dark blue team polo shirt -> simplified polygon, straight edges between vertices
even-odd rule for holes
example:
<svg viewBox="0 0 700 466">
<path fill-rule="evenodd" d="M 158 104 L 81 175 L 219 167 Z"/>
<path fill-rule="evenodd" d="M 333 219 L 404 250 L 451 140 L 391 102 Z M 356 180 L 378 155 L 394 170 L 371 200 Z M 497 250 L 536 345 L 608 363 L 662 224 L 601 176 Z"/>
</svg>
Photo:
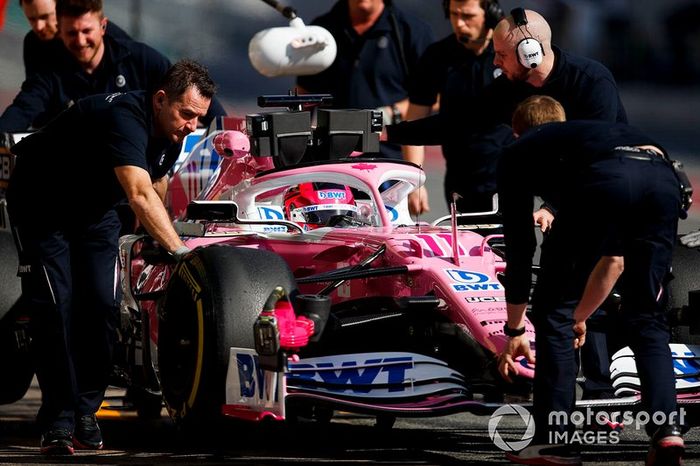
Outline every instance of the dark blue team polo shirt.
<svg viewBox="0 0 700 466">
<path fill-rule="evenodd" d="M 395 38 L 401 37 L 406 61 L 409 72 L 413 70 L 424 51 L 434 40 L 430 27 L 421 20 L 405 14 L 395 7 L 386 7 L 376 23 L 362 35 L 358 35 L 351 25 L 346 0 L 341 0 L 334 5 L 330 12 L 315 19 L 312 23 L 328 29 L 337 42 L 337 55 L 335 61 L 327 70 L 312 76 L 300 76 L 297 81 L 300 86 L 312 93 L 331 93 L 334 98 L 334 108 L 375 108 L 392 104 L 407 97 L 407 76 L 404 70 Z M 393 10 L 398 31 L 394 27 L 390 19 L 390 10 Z"/>
<path fill-rule="evenodd" d="M 659 145 L 640 130 L 626 124 L 597 121 L 578 120 L 559 123 L 552 123 L 539 126 L 528 131 L 515 142 L 504 150 L 499 166 L 498 190 L 507 243 L 506 251 L 508 264 L 506 294 L 509 303 L 522 303 L 527 301 L 530 289 L 532 257 L 536 246 L 535 232 L 532 225 L 533 199 L 535 195 L 559 200 L 567 196 L 576 196 L 577 173 L 599 160 L 612 157 L 612 150 L 618 146 Z M 574 262 L 573 253 L 578 252 L 587 245 L 586 233 L 582 231 L 579 238 L 567 238 L 567 245 L 561 252 L 568 252 L 572 255 L 555 258 Z M 578 277 L 579 284 L 585 283 L 587 276 Z M 597 219 L 590 219 L 594 226 Z"/>
<path fill-rule="evenodd" d="M 153 180 L 163 177 L 173 165 L 180 150 L 180 145 L 171 143 L 167 139 L 154 137 L 153 118 L 150 98 L 142 91 L 121 94 L 96 95 L 83 99 L 39 131 L 25 138 L 12 148 L 17 157 L 16 166 L 10 181 L 10 201 L 21 204 L 20 215 L 24 213 L 42 223 L 46 217 L 87 222 L 99 218 L 116 204 L 124 201 L 126 197 L 113 169 L 120 166 L 135 166 L 147 170 Z"/>
<path fill-rule="evenodd" d="M 431 106 L 437 102 L 440 94 L 440 112 L 451 111 L 460 112 L 465 110 L 464 106 L 481 93 L 485 87 L 495 79 L 494 75 L 496 68 L 493 63 L 494 55 L 492 44 L 488 46 L 481 55 L 476 55 L 459 42 L 453 33 L 429 46 L 421 57 L 415 70 L 410 76 L 409 87 L 409 98 L 411 103 L 427 106 Z"/>
<path fill-rule="evenodd" d="M 415 72 L 411 77 L 410 94 L 410 102 L 421 105 L 432 106 L 440 94 L 440 112 L 441 118 L 451 121 L 461 120 L 464 112 L 475 112 L 477 100 L 487 86 L 493 82 L 496 77 L 493 48 L 490 44 L 481 55 L 476 55 L 457 40 L 454 33 L 437 42 L 431 44 L 421 58 Z M 496 164 L 502 145 L 511 142 L 512 134 L 508 128 L 499 127 L 493 131 L 475 136 L 465 136 L 464 131 L 456 131 L 447 135 L 442 142 L 442 151 L 447 163 L 447 171 L 445 181 L 445 193 L 449 200 L 453 191 L 461 194 L 465 203 L 471 198 L 473 193 L 494 194 L 496 189 Z M 469 206 L 469 210 L 473 210 L 475 206 Z"/>
</svg>

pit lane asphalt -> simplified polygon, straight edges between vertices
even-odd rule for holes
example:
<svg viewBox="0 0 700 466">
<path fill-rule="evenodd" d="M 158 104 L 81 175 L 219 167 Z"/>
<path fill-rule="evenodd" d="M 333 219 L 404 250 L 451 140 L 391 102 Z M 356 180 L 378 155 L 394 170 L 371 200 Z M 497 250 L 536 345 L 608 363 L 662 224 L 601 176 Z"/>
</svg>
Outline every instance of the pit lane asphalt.
<svg viewBox="0 0 700 466">
<path fill-rule="evenodd" d="M 133 411 L 102 411 L 100 423 L 105 437 L 105 449 L 98 452 L 77 452 L 73 457 L 44 457 L 39 453 L 38 436 L 34 426 L 34 416 L 41 400 L 38 388 L 34 385 L 24 399 L 12 405 L 0 406 L 0 464 L 25 465 L 75 464 L 80 465 L 256 465 L 328 464 L 339 465 L 371 464 L 382 465 L 429 465 L 508 464 L 502 451 L 490 440 L 487 428 L 489 417 L 462 413 L 438 418 L 414 419 L 399 419 L 391 430 L 376 428 L 374 418 L 341 413 L 336 415 L 330 423 L 303 421 L 293 424 L 262 425 L 227 423 L 218 426 L 211 432 L 185 433 L 177 429 L 164 413 L 160 419 L 146 421 L 138 419 Z M 642 463 L 647 450 L 647 439 L 643 432 L 630 426 L 621 433 L 619 444 L 587 445 L 583 447 L 584 465 L 625 466 Z M 700 429 L 694 428 L 686 436 L 686 465 L 700 464 Z M 498 431 L 506 441 L 520 440 L 524 429 L 523 421 L 504 418 L 498 425 Z M 119 395 L 120 391 L 110 390 L 109 396 Z M 118 405 L 118 397 L 109 401 Z"/>
</svg>

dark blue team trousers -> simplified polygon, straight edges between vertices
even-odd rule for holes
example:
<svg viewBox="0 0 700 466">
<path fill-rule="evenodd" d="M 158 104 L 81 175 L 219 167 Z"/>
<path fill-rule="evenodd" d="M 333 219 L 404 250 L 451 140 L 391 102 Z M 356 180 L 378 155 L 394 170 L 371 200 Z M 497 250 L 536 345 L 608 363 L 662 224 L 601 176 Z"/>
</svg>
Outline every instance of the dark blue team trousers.
<svg viewBox="0 0 700 466">
<path fill-rule="evenodd" d="M 626 269 L 617 285 L 623 298 L 620 318 L 626 335 L 614 335 L 634 351 L 642 389 L 642 408 L 651 415 L 659 411 L 667 416 L 676 411 L 675 384 L 673 365 L 669 347 L 669 332 L 662 305 L 663 285 L 670 269 L 672 250 L 676 235 L 680 201 L 679 185 L 670 165 L 659 156 L 653 156 L 644 161 L 618 155 L 593 163 L 572 179 L 571 188 L 558 213 L 559 240 L 551 250 L 542 252 L 543 269 L 538 279 L 533 302 L 533 320 L 536 330 L 537 367 L 534 388 L 534 414 L 536 425 L 536 442 L 549 443 L 550 431 L 568 431 L 572 426 L 550 426 L 550 412 L 572 412 L 575 401 L 575 379 L 578 368 L 573 342 L 573 312 L 591 268 L 601 255 L 623 255 Z M 651 423 L 646 426 L 649 434 L 657 427 Z M 572 287 L 566 280 L 579 282 Z M 590 256 L 585 261 L 580 251 Z M 545 258 L 545 253 L 554 259 Z"/>
<path fill-rule="evenodd" d="M 42 404 L 37 417 L 40 429 L 64 428 L 72 431 L 76 417 L 97 412 L 102 402 L 112 368 L 112 356 L 118 312 L 117 273 L 116 265 L 120 224 L 116 211 L 110 210 L 100 219 L 88 225 L 67 224 L 61 227 L 23 222 L 25 216 L 11 215 L 21 209 L 10 207 L 11 219 L 18 247 L 22 292 L 30 307 L 32 343 L 36 364 L 36 371 L 42 394 Z"/>
</svg>

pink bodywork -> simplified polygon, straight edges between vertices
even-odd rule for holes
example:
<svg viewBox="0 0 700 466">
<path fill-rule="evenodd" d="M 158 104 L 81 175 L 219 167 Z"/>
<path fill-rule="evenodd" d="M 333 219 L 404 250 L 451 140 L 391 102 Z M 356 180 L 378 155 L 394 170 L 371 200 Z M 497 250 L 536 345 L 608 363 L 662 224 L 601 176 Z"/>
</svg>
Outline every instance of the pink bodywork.
<svg viewBox="0 0 700 466">
<path fill-rule="evenodd" d="M 275 231 L 263 231 L 239 224 L 207 224 L 207 236 L 185 239 L 186 245 L 191 248 L 204 247 L 213 243 L 270 250 L 284 258 L 297 279 L 357 264 L 384 245 L 387 251 L 372 265 L 377 267 L 406 266 L 409 274 L 349 280 L 330 294 L 334 303 L 365 297 L 382 296 L 400 297 L 434 295 L 441 300 L 440 310 L 448 320 L 457 324 L 494 355 L 502 350 L 507 340 L 502 331 L 507 316 L 504 290 L 496 275 L 505 271 L 505 263 L 489 246 L 487 238 L 468 230 L 458 230 L 456 252 L 451 227 L 414 224 L 407 215 L 406 195 L 424 182 L 425 175 L 418 166 L 373 159 L 359 159 L 355 162 L 329 163 L 266 172 L 274 167 L 271 157 L 254 157 L 247 150 L 245 134 L 235 131 L 226 131 L 202 141 L 189 157 L 201 157 L 202 148 L 224 152 L 218 167 L 205 178 L 193 183 L 191 177 L 197 175 L 196 165 L 186 160 L 171 182 L 178 194 L 170 197 L 169 207 L 175 218 L 181 218 L 190 200 L 233 200 L 238 204 L 238 218 L 259 220 L 255 211 L 260 196 L 267 200 L 280 198 L 287 186 L 306 181 L 332 181 L 364 190 L 369 193 L 373 227 L 327 228 L 304 232 L 281 226 Z M 141 277 L 139 293 L 161 290 L 167 282 L 170 270 L 168 266 L 149 266 Z M 157 317 L 154 303 L 150 308 L 147 302 L 144 308 L 149 314 L 153 342 L 157 341 Z M 326 284 L 303 284 L 298 287 L 301 293 L 317 293 Z M 534 376 L 534 368 L 521 358 L 519 374 L 525 377 Z M 299 331 L 289 312 L 277 315 L 294 331 Z M 398 180 L 397 188 L 380 193 L 379 188 L 386 180 Z M 526 333 L 534 342 L 534 329 L 530 322 L 526 320 Z M 181 189 L 188 184 L 202 186 L 200 191 Z M 390 213 L 402 211 L 398 222 Z"/>
</svg>

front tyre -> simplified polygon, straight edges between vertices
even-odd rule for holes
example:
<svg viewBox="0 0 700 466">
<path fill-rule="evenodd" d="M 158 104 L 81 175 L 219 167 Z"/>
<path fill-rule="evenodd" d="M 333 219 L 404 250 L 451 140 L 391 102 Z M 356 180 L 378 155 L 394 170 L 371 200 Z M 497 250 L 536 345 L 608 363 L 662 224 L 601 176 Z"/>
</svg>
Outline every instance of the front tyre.
<svg viewBox="0 0 700 466">
<path fill-rule="evenodd" d="M 23 308 L 23 301 L 21 297 L 0 320 L 0 404 L 9 404 L 21 399 L 28 390 L 34 375 L 34 365 L 30 350 L 29 323 Z"/>
<path fill-rule="evenodd" d="M 266 300 L 275 287 L 282 286 L 289 294 L 297 288 L 293 276 L 281 257 L 269 251 L 214 245 L 196 250 L 175 267 L 160 308 L 160 318 L 158 339 L 160 376 L 163 394 L 170 415 L 177 421 L 200 423 L 219 418 L 225 399 L 225 383 L 231 347 L 254 348 L 253 325 Z"/>
</svg>

